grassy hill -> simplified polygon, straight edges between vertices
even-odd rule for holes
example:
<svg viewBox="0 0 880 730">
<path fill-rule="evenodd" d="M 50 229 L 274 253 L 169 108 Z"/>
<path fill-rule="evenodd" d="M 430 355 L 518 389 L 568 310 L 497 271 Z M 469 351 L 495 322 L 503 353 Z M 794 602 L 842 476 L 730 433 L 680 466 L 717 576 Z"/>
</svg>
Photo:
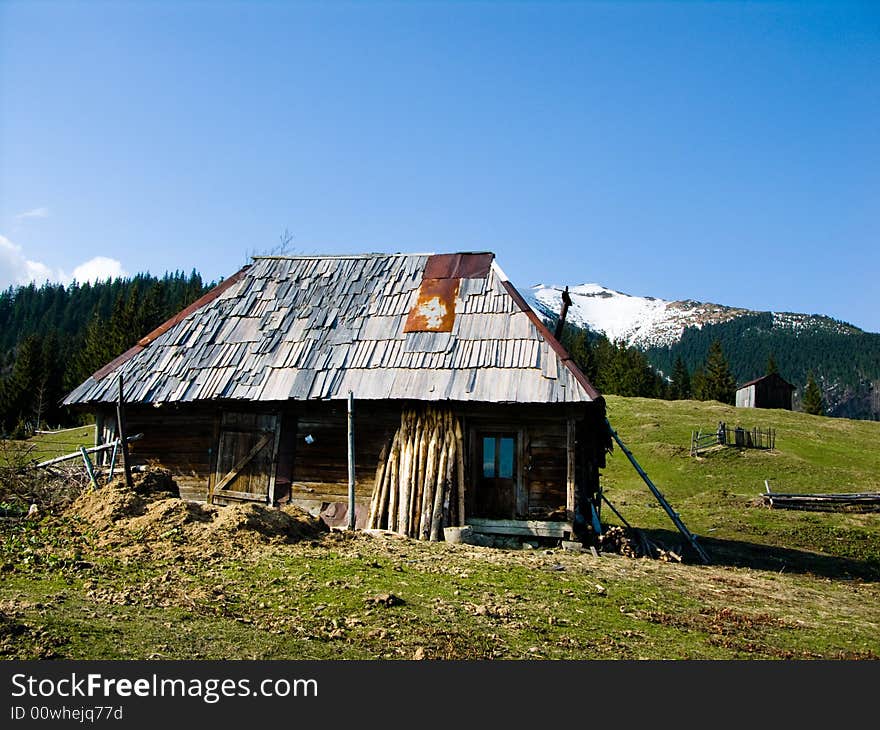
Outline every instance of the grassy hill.
<svg viewBox="0 0 880 730">
<path fill-rule="evenodd" d="M 136 497 L 111 485 L 66 514 L 38 522 L 0 521 L 0 657 L 333 659 L 346 658 L 560 658 L 847 659 L 880 658 L 880 514 L 835 514 L 769 510 L 755 503 L 765 478 L 779 491 L 864 491 L 876 489 L 880 424 L 773 411 L 745 411 L 711 403 L 608 398 L 611 423 L 713 558 L 711 566 L 546 549 L 506 550 L 359 534 L 261 531 L 259 526 L 278 522 L 256 513 L 232 514 L 222 532 L 201 509 L 167 498 L 139 506 Z M 671 546 L 682 542 L 666 516 L 618 449 L 603 474 L 607 495 L 629 522 Z M 688 455 L 691 429 L 713 429 L 720 419 L 730 425 L 776 427 L 778 448 L 772 452 L 726 450 L 697 459 Z M 602 518 L 616 522 L 608 509 Z"/>
<path fill-rule="evenodd" d="M 825 573 L 880 578 L 880 514 L 826 513 L 770 510 L 757 503 L 758 494 L 765 490 L 764 480 L 769 480 L 773 492 L 827 493 L 880 491 L 880 423 L 823 417 L 778 410 L 740 409 L 715 402 L 674 401 L 608 396 L 608 420 L 691 530 L 697 533 L 716 561 L 778 570 L 796 565 Z M 624 455 L 616 450 L 609 459 L 603 482 L 605 494 L 632 525 L 662 531 L 675 529 Z M 695 459 L 689 455 L 691 431 L 713 432 L 720 420 L 732 427 L 777 429 L 774 451 L 728 448 Z M 602 519 L 618 522 L 608 509 Z M 672 534 L 664 537 L 675 543 L 681 540 Z"/>
</svg>

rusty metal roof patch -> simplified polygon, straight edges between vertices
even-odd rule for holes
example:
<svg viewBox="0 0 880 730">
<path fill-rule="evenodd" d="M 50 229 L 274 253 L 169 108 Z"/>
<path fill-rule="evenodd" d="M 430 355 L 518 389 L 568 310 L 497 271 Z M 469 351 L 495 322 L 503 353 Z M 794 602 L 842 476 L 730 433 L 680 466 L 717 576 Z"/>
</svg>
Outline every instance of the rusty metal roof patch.
<svg viewBox="0 0 880 730">
<path fill-rule="evenodd" d="M 440 254 L 429 256 L 423 274 L 424 279 L 485 279 L 488 275 L 494 255 L 490 253 L 457 253 L 453 254 Z"/>
<path fill-rule="evenodd" d="M 410 311 L 404 327 L 404 333 L 413 332 L 452 332 L 455 316 L 455 301 L 459 287 L 459 280 L 447 278 L 443 279 L 432 279 L 424 278 L 419 289 L 417 301 Z"/>
</svg>

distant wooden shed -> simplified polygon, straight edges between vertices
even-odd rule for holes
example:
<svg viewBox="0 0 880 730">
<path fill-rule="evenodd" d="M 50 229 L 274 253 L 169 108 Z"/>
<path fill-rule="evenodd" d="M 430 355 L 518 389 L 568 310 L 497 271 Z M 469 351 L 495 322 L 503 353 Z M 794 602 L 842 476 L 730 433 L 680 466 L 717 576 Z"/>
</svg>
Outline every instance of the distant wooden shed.
<svg viewBox="0 0 880 730">
<path fill-rule="evenodd" d="M 64 402 L 95 413 L 104 442 L 111 440 L 117 375 L 124 376 L 128 430 L 145 434 L 131 446 L 134 460 L 155 461 L 172 470 L 185 496 L 218 502 L 255 501 L 271 504 L 292 503 L 328 517 L 345 515 L 348 495 L 347 399 L 354 395 L 356 523 L 424 537 L 425 518 L 436 540 L 439 526 L 472 525 L 477 531 L 566 538 L 586 533 L 600 505 L 599 474 L 610 446 L 603 399 L 500 269 L 491 253 L 259 257 L 78 386 Z"/>
<path fill-rule="evenodd" d="M 792 410 L 792 396 L 795 386 L 785 380 L 776 372 L 748 382 L 739 387 L 736 392 L 736 406 L 748 408 L 771 408 Z"/>
</svg>

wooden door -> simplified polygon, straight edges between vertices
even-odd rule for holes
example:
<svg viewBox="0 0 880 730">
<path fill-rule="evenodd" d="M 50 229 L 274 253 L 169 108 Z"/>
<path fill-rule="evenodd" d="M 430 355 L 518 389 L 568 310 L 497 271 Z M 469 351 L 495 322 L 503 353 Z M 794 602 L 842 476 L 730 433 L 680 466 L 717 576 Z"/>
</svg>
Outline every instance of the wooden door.
<svg viewBox="0 0 880 730">
<path fill-rule="evenodd" d="M 478 475 L 474 497 L 473 516 L 491 519 L 513 519 L 517 517 L 518 450 L 517 433 L 481 432 L 477 434 Z"/>
<path fill-rule="evenodd" d="M 223 503 L 230 501 L 253 501 L 269 503 L 275 500 L 273 492 L 280 430 L 280 419 L 277 414 L 264 414 L 224 412 L 221 417 L 220 429 L 217 450 L 216 468 L 209 501 Z"/>
</svg>

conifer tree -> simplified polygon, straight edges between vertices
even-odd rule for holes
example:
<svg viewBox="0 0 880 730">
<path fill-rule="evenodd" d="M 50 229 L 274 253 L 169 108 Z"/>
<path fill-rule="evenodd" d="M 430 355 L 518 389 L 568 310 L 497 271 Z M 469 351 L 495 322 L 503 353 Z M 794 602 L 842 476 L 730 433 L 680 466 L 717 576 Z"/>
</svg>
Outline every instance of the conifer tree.
<svg viewBox="0 0 880 730">
<path fill-rule="evenodd" d="M 812 372 L 809 372 L 802 401 L 802 408 L 805 413 L 816 415 L 825 415 L 825 405 L 821 390 L 815 380 Z"/>
<path fill-rule="evenodd" d="M 684 362 L 680 355 L 676 359 L 671 376 L 670 393 L 670 398 L 676 400 L 683 399 L 687 399 L 691 397 L 691 379 L 687 368 Z"/>
<path fill-rule="evenodd" d="M 724 355 L 720 340 L 715 339 L 710 346 L 707 358 L 703 367 L 699 390 L 695 386 L 694 395 L 700 400 L 716 400 L 723 403 L 733 404 L 735 399 L 736 385 L 727 360 Z"/>
<path fill-rule="evenodd" d="M 18 349 L 12 371 L 4 384 L 2 410 L 4 423 L 7 428 L 15 427 L 14 438 L 26 438 L 39 424 L 35 422 L 35 416 L 40 415 L 34 413 L 35 397 L 43 392 L 42 383 L 43 379 L 42 366 L 42 340 L 36 335 L 30 335 L 22 341 Z"/>
<path fill-rule="evenodd" d="M 768 356 L 765 375 L 778 374 L 779 371 L 772 352 Z"/>
</svg>

